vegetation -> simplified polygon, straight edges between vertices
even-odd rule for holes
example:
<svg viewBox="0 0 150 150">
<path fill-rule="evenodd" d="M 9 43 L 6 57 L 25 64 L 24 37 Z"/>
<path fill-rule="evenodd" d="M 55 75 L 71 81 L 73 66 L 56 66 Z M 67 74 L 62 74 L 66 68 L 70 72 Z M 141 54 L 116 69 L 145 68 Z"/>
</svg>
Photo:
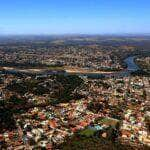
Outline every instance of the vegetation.
<svg viewBox="0 0 150 150">
<path fill-rule="evenodd" d="M 94 135 L 95 133 L 95 131 L 91 129 L 87 128 L 82 131 L 80 133 L 81 136 L 90 137 Z"/>
<path fill-rule="evenodd" d="M 86 108 L 94 113 L 98 113 L 99 111 L 103 111 L 103 105 L 98 102 L 91 102 L 88 104 L 88 108 Z"/>
<path fill-rule="evenodd" d="M 148 148 L 146 147 L 136 146 L 136 148 L 131 146 L 132 145 L 126 144 L 125 145 L 118 141 L 116 142 L 112 142 L 108 140 L 102 138 L 98 138 L 94 137 L 95 138 L 89 137 L 83 137 L 76 135 L 74 136 L 70 139 L 66 139 L 66 141 L 58 147 L 62 150 L 135 150 L 133 149 L 140 150 L 148 150 Z"/>
<path fill-rule="evenodd" d="M 147 72 L 142 70 L 137 70 L 139 71 L 132 72 L 131 75 L 136 76 L 141 76 L 150 77 L 150 73 Z"/>
<path fill-rule="evenodd" d="M 0 133 L 4 132 L 6 130 L 11 130 L 16 129 L 16 125 L 15 120 L 13 115 L 13 111 L 6 107 L 5 106 L 5 105 L 1 103 L 0 106 Z"/>
<path fill-rule="evenodd" d="M 59 99 L 58 100 L 58 102 L 66 102 L 76 97 L 77 96 L 78 98 L 78 94 L 73 94 L 73 92 L 76 88 L 81 86 L 83 84 L 83 80 L 79 77 L 75 75 L 66 76 L 62 75 L 54 75 L 47 79 L 52 79 L 52 82 L 48 82 L 48 80 L 45 84 L 46 79 L 36 79 L 32 78 L 31 80 L 23 80 L 20 82 L 16 82 L 8 85 L 7 88 L 8 90 L 13 91 L 21 95 L 23 95 L 26 93 L 33 93 L 34 95 L 38 95 L 49 94 L 51 98 Z"/>
<path fill-rule="evenodd" d="M 60 93 L 59 98 L 61 101 L 66 101 L 71 100 L 74 96 L 73 97 L 72 93 L 75 89 L 83 84 L 83 80 L 79 77 L 75 75 L 66 76 L 60 75 L 61 76 L 57 76 L 56 79 L 63 87 L 63 89 L 64 87 L 63 92 Z"/>
</svg>

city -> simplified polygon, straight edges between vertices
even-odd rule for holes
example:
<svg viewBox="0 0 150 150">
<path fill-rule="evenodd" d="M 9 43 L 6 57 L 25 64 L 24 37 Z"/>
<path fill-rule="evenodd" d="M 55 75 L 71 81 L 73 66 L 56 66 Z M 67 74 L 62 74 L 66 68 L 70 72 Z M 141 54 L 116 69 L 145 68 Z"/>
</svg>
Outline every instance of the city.
<svg viewBox="0 0 150 150">
<path fill-rule="evenodd" d="M 0 94 L 1 129 L 0 137 L 2 148 L 10 147 L 10 149 L 35 149 L 39 148 L 52 149 L 63 149 L 67 148 L 66 142 L 70 144 L 71 137 L 76 140 L 75 136 L 82 140 L 92 138 L 98 140 L 99 145 L 105 146 L 101 140 L 105 140 L 110 145 L 116 148 L 128 145 L 130 149 L 143 149 L 150 145 L 149 127 L 150 123 L 149 104 L 150 95 L 149 60 L 149 51 L 142 50 L 140 47 L 125 46 L 123 41 L 119 47 L 107 46 L 103 46 L 103 43 L 96 45 L 86 43 L 86 46 L 64 44 L 61 47 L 58 43 L 52 46 L 44 44 L 39 48 L 37 42 L 33 41 L 34 48 L 27 46 L 20 42 L 20 44 L 14 42 L 6 47 L 2 41 L 1 48 L 1 69 Z M 120 55 L 123 51 L 124 55 Z M 13 49 L 8 51 L 7 49 Z"/>
<path fill-rule="evenodd" d="M 75 0 L 5 0 L 0 2 L 0 150 L 150 150 L 150 1 L 146 0 Z"/>
</svg>

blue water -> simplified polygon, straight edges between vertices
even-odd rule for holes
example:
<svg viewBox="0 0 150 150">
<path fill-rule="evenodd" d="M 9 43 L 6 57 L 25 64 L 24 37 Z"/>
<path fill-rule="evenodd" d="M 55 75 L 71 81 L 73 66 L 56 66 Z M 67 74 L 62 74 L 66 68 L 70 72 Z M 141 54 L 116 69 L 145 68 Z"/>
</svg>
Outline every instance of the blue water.
<svg viewBox="0 0 150 150">
<path fill-rule="evenodd" d="M 134 61 L 134 60 L 136 56 L 132 56 L 127 58 L 123 61 L 127 64 L 127 70 L 130 71 L 136 71 L 141 69 L 136 65 L 136 63 Z"/>
<path fill-rule="evenodd" d="M 106 77 L 120 77 L 129 76 L 131 72 L 133 72 L 141 69 L 135 64 L 134 60 L 136 56 L 131 56 L 127 58 L 123 61 L 127 64 L 127 68 L 126 70 L 112 73 L 105 74 L 99 73 L 91 73 L 93 74 L 89 73 L 82 74 L 78 73 L 73 73 L 81 76 L 86 76 L 94 78 L 101 78 L 105 76 Z M 5 73 L 12 74 L 16 74 L 20 71 L 12 70 L 10 71 L 5 71 Z M 63 72 L 65 73 L 56 72 L 56 74 L 59 74 L 70 75 L 70 73 Z M 49 75 L 54 73 L 50 73 L 48 72 L 43 74 L 47 75 L 45 74 Z"/>
</svg>

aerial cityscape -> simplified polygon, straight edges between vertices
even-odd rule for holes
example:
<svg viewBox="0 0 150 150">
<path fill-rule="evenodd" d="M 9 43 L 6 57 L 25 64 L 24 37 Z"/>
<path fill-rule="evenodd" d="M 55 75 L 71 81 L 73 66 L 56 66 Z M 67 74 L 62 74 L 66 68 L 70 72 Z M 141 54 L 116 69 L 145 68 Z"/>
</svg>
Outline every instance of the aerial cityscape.
<svg viewBox="0 0 150 150">
<path fill-rule="evenodd" d="M 52 2 L 45 0 L 42 2 L 32 0 L 21 1 L 17 0 L 11 1 L 7 0 L 1 3 L 0 8 L 4 13 L 0 14 L 0 54 L 0 150 L 150 150 L 150 31 L 149 29 L 150 23 L 148 19 L 150 13 L 150 9 L 147 7 L 150 3 L 145 0 L 139 4 L 128 0 L 124 2 L 117 1 L 105 2 L 102 0 L 84 1 L 60 1 Z M 132 12 L 137 10 L 137 16 Z M 147 20 L 146 24 L 140 25 Z M 124 24 L 122 22 L 125 17 Z M 139 10 L 142 10 L 139 15 Z M 117 14 L 122 13 L 122 15 Z"/>
</svg>

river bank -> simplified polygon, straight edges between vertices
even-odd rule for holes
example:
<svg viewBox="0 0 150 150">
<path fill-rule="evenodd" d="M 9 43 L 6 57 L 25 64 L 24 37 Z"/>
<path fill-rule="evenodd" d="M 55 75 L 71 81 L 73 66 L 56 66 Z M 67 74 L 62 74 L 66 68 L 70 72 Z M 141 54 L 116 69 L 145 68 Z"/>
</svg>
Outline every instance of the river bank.
<svg viewBox="0 0 150 150">
<path fill-rule="evenodd" d="M 13 73 L 12 74 L 22 73 L 23 74 L 35 74 L 44 75 L 59 74 L 70 75 L 74 74 L 82 76 L 92 77 L 93 78 L 110 77 L 121 77 L 130 75 L 131 73 L 135 71 L 140 70 L 140 69 L 136 63 L 135 64 L 135 60 L 136 56 L 131 56 L 127 58 L 123 61 L 126 63 L 127 67 L 126 69 L 119 71 L 108 71 L 110 72 L 102 71 L 93 71 L 81 69 L 64 69 L 63 71 L 61 70 L 54 70 L 40 69 L 20 69 L 13 67 L 3 67 L 4 72 L 9 74 Z"/>
</svg>

